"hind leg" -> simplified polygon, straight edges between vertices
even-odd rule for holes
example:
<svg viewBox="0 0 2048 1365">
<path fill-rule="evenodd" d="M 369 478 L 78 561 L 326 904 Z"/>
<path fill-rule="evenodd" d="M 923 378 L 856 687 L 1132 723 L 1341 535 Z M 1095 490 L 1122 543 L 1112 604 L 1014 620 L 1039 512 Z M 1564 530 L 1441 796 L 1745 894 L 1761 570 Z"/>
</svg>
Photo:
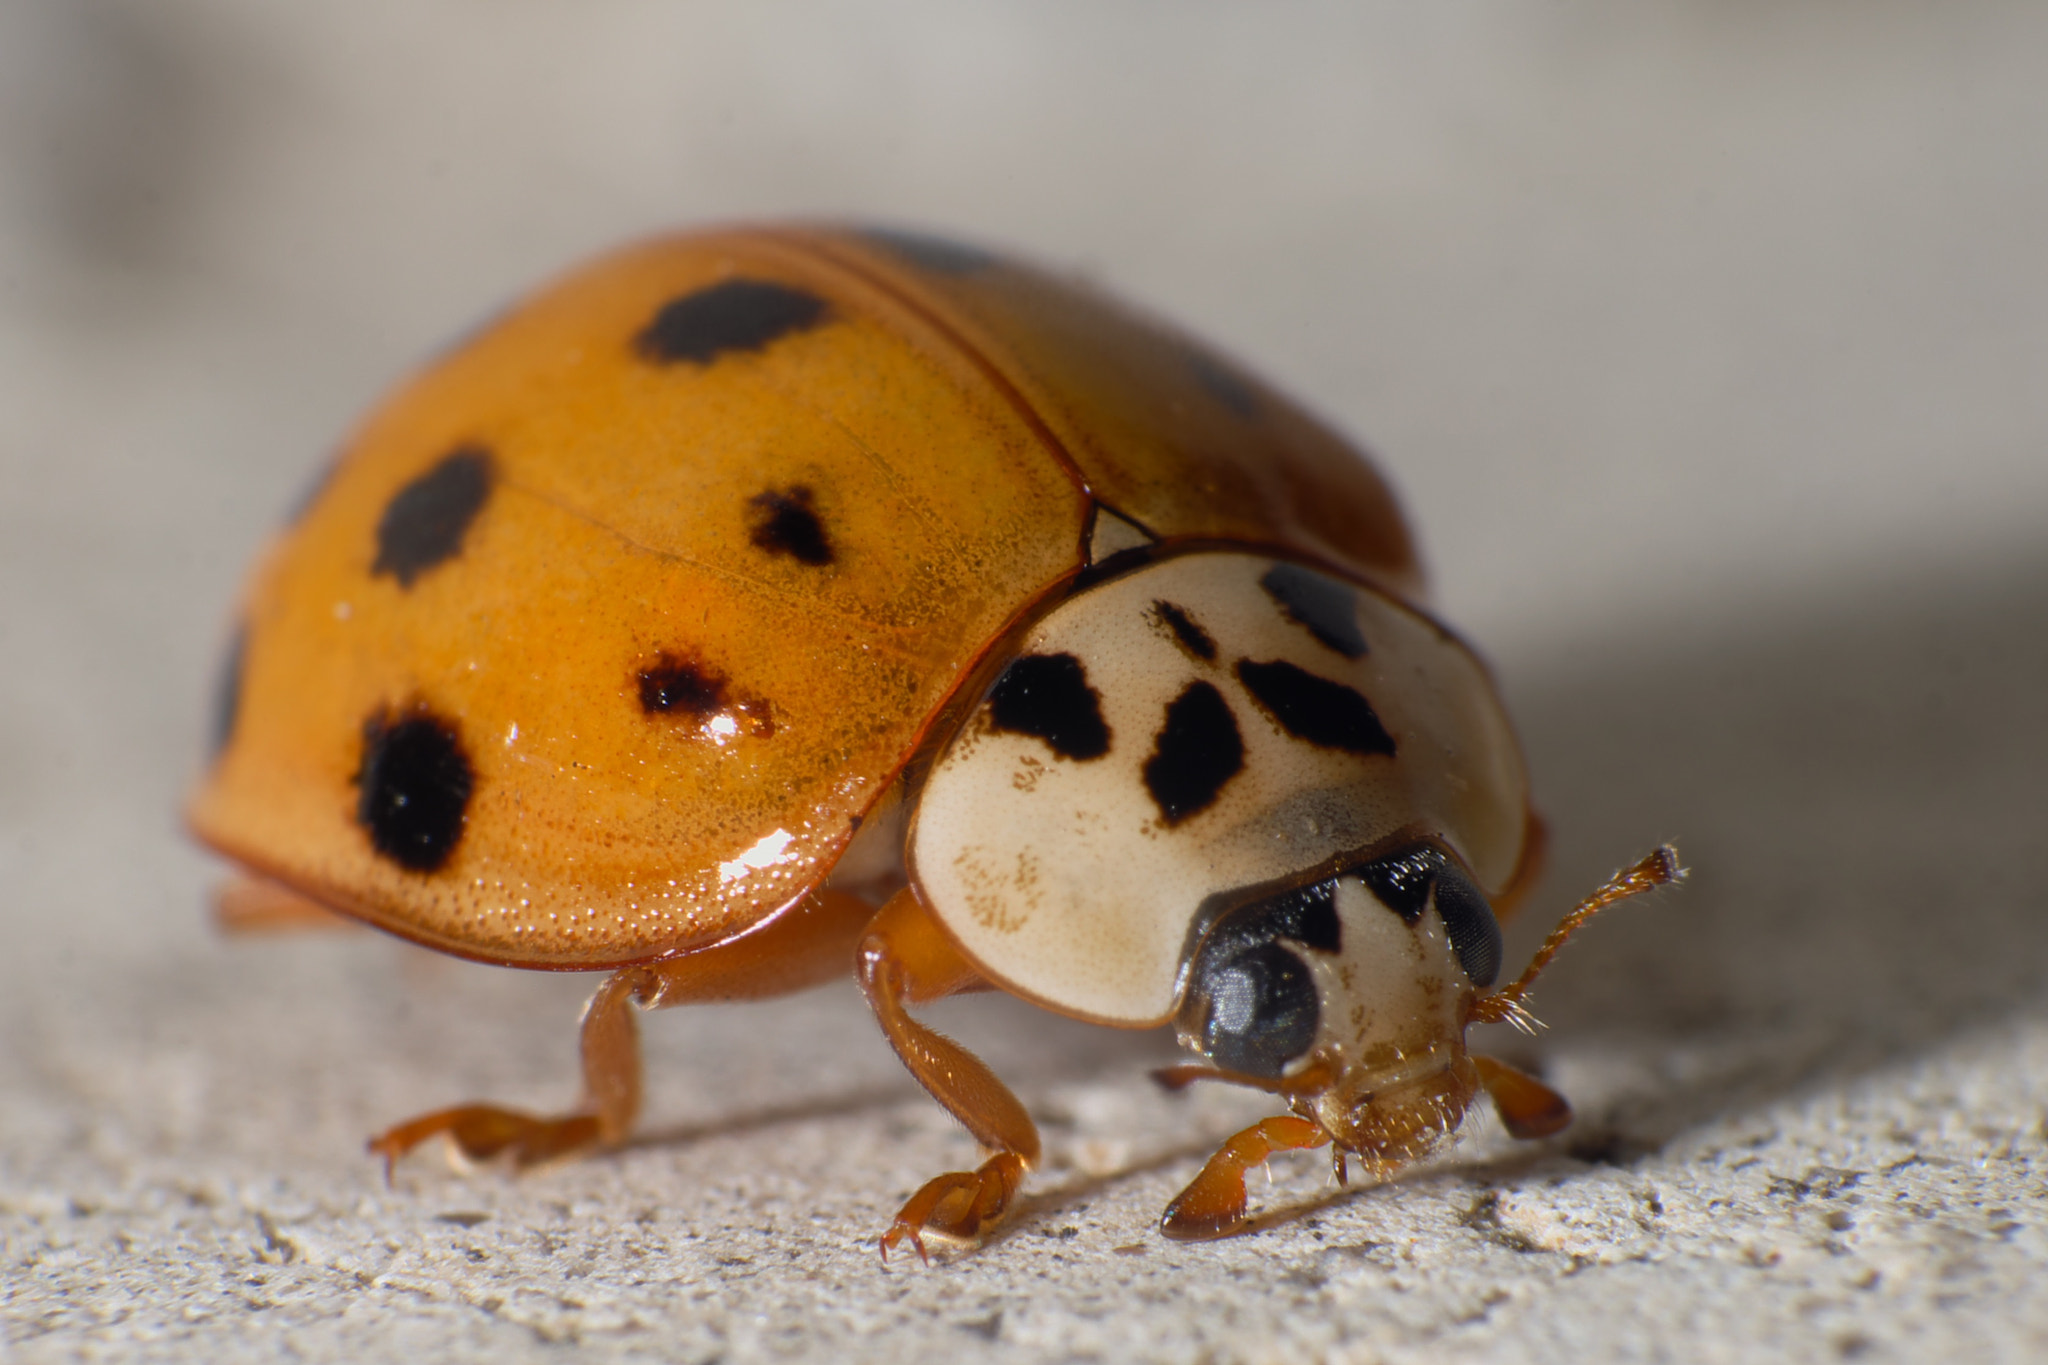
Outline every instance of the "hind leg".
<svg viewBox="0 0 2048 1365">
<path fill-rule="evenodd" d="M 580 1047 L 584 1089 L 582 1103 L 565 1114 L 547 1116 L 475 1102 L 419 1115 L 372 1138 L 368 1150 L 385 1159 L 387 1174 L 399 1158 L 430 1137 L 444 1136 L 467 1157 L 480 1161 L 504 1155 L 523 1168 L 589 1150 L 615 1147 L 627 1139 L 641 1108 L 642 1087 L 638 1031 L 633 1009 L 776 997 L 844 975 L 863 930 L 875 912 L 866 902 L 839 892 L 817 891 L 780 919 L 748 936 L 670 961 L 624 968 L 605 978 L 584 1010 Z"/>
</svg>

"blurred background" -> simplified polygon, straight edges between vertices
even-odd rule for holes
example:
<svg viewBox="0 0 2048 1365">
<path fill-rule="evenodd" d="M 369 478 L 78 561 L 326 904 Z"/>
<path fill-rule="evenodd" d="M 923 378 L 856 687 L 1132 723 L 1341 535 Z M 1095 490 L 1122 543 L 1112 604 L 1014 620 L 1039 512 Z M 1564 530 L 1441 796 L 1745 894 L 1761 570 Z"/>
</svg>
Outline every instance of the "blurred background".
<svg viewBox="0 0 2048 1365">
<path fill-rule="evenodd" d="M 294 1151 L 305 1181 L 361 1179 L 354 1145 L 373 1123 L 477 1087 L 555 1098 L 567 1085 L 575 984 L 453 969 L 413 991 L 382 944 L 248 949 L 211 938 L 201 906 L 210 866 L 181 839 L 175 811 L 202 752 L 211 670 L 241 573 L 331 447 L 389 383 L 502 302 L 597 248 L 679 224 L 791 214 L 921 225 L 1077 270 L 1228 349 L 1372 447 L 1408 502 L 1446 615 L 1488 652 L 1520 717 L 1559 840 L 1539 918 L 1657 839 L 1676 837 L 1698 874 L 1683 898 L 1615 915 L 1567 959 L 1541 1002 L 1557 1048 L 1733 1041 L 1708 1079 L 1641 1081 L 1595 1126 L 1623 1149 L 1650 1152 L 1693 1125 L 2037 1009 L 2048 970 L 2048 639 L 2048 9 L 2025 0 L 1626 0 L 1238 3 L 1222 0 L 720 3 L 368 0 L 319 7 L 244 0 L 0 0 L 0 1029 L 0 1192 L 266 1170 Z M 822 1076 L 903 1096 L 850 996 L 790 1016 L 846 1031 L 861 1060 L 811 1059 L 781 1079 L 735 1081 L 688 1038 L 777 1032 L 776 1014 L 655 1020 L 656 1110 L 678 1121 L 718 1114 L 720 1085 L 766 1084 L 769 1109 Z M 1056 1025 L 1011 1057 L 1028 1078 L 1129 1068 L 1131 1043 Z M 995 1003 L 991 1036 L 1037 1029 Z"/>
</svg>

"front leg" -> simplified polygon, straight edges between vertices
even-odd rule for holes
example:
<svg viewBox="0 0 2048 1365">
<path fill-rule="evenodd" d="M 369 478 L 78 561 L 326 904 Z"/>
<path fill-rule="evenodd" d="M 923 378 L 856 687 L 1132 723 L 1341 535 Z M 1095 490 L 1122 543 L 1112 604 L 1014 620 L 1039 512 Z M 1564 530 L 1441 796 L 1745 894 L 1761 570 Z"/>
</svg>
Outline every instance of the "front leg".
<svg viewBox="0 0 2048 1365">
<path fill-rule="evenodd" d="M 1227 1236 L 1244 1228 L 1248 1202 L 1244 1176 L 1250 1167 L 1264 1163 L 1273 1153 L 1289 1150 L 1312 1150 L 1331 1142 L 1330 1135 L 1321 1125 L 1299 1116 L 1273 1116 L 1233 1136 L 1213 1155 L 1193 1181 L 1172 1202 L 1161 1219 L 1161 1232 L 1174 1240 L 1201 1240 Z M 1341 1157 L 1336 1169 L 1342 1180 Z"/>
<path fill-rule="evenodd" d="M 1473 1055 L 1472 1060 L 1480 1080 L 1492 1099 L 1508 1133 L 1518 1139 L 1538 1139 L 1556 1134 L 1570 1125 L 1573 1117 L 1571 1107 L 1565 1098 L 1537 1079 L 1504 1062 L 1487 1056 Z"/>
<path fill-rule="evenodd" d="M 925 1259 L 924 1233 L 971 1241 L 993 1228 L 1009 1209 L 1028 1169 L 1040 1155 L 1039 1134 L 1021 1103 L 976 1055 L 909 1016 L 907 1007 L 985 985 L 908 887 L 877 913 L 858 949 L 857 962 L 862 987 L 891 1045 L 919 1083 L 994 1154 L 974 1172 L 950 1172 L 930 1180 L 907 1201 L 879 1242 L 882 1255 L 907 1238 Z"/>
</svg>

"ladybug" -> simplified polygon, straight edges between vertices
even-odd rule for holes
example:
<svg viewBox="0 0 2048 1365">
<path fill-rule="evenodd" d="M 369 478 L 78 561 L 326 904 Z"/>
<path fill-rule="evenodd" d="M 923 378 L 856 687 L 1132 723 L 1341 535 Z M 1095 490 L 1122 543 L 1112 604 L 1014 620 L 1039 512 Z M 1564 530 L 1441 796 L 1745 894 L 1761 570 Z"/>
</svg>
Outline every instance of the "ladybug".
<svg viewBox="0 0 2048 1365">
<path fill-rule="evenodd" d="M 1247 1226 L 1246 1170 L 1277 1150 L 1324 1147 L 1380 1177 L 1444 1144 L 1482 1090 L 1519 1137 L 1556 1132 L 1570 1108 L 1540 1081 L 1465 1048 L 1470 1023 L 1520 1020 L 1527 987 L 1567 935 L 1600 906 L 1681 875 L 1668 847 L 1621 874 L 1569 914 L 1522 977 L 1503 987 L 1497 918 L 1533 880 L 1543 844 L 1518 744 L 1483 663 L 1427 607 L 1415 550 L 1387 484 L 1351 444 L 1216 352 L 1073 281 L 953 241 L 896 231 L 763 225 L 662 238 L 601 258 L 518 305 L 407 384 L 362 427 L 257 571 L 243 603 L 218 706 L 216 754 L 189 810 L 196 836 L 243 869 L 222 908 L 329 909 L 459 957 L 528 969 L 606 972 L 582 1019 L 583 1103 L 558 1117 L 469 1103 L 401 1123 L 370 1143 L 388 1164 L 431 1136 L 523 1164 L 621 1143 L 642 1105 L 635 1008 L 779 996 L 852 971 L 905 1066 L 992 1154 L 976 1171 L 940 1174 L 908 1200 L 880 1244 L 981 1236 L 1004 1216 L 1041 1147 L 1027 1110 L 977 1057 L 918 1021 L 912 1007 L 960 992 L 997 988 L 1067 1016 L 1123 1029 L 1170 1025 L 1200 1061 L 1159 1073 L 1169 1087 L 1209 1078 L 1267 1090 L 1288 1109 L 1229 1140 L 1163 1215 L 1169 1237 L 1215 1237 Z"/>
</svg>

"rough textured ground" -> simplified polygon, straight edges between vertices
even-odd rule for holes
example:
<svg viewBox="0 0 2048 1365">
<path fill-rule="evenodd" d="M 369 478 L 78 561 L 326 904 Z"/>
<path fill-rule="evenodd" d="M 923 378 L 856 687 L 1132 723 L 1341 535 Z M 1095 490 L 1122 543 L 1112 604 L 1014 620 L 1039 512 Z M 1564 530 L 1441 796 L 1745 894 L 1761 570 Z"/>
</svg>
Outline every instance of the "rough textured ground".
<svg viewBox="0 0 2048 1365">
<path fill-rule="evenodd" d="M 320 9 L 228 0 L 8 0 L 0 20 L 0 1360 L 1444 1360 L 2037 1359 L 2048 1350 L 2048 709 L 2048 256 L 2048 19 L 2028 3 L 1872 4 L 669 6 L 396 0 Z M 650 1017 L 653 1116 L 645 1139 L 618 1156 L 514 1179 L 413 1160 L 388 1188 L 359 1144 L 391 1118 L 471 1094 L 547 1106 L 569 1098 L 579 981 L 466 967 L 375 938 L 222 942 L 200 909 L 213 869 L 179 837 L 175 805 L 203 742 L 206 682 L 235 580 L 319 455 L 383 382 L 508 292 L 603 242 L 673 222 L 778 211 L 920 220 L 1071 261 L 1219 337 L 1376 443 L 1413 504 L 1451 616 L 1489 648 L 1522 723 L 1559 845 L 1545 897 L 1510 936 L 1526 952 L 1547 913 L 1659 838 L 1677 837 L 1696 875 L 1685 892 L 1618 912 L 1571 951 L 1538 998 L 1544 1035 L 1493 1040 L 1573 1096 L 1581 1122 L 1555 1141 L 1516 1145 L 1484 1121 L 1452 1155 L 1386 1189 L 1334 1191 L 1320 1160 L 1276 1161 L 1261 1232 L 1216 1246 L 1168 1244 L 1152 1223 L 1214 1142 L 1260 1110 L 1241 1094 L 1159 1095 L 1141 1078 L 1167 1041 L 1076 1026 L 996 998 L 937 1011 L 1012 1080 L 1046 1127 L 1050 1160 L 1011 1230 L 975 1254 L 882 1266 L 871 1238 L 920 1179 L 968 1159 L 971 1144 L 906 1081 L 846 986 L 774 1005 Z"/>
</svg>

